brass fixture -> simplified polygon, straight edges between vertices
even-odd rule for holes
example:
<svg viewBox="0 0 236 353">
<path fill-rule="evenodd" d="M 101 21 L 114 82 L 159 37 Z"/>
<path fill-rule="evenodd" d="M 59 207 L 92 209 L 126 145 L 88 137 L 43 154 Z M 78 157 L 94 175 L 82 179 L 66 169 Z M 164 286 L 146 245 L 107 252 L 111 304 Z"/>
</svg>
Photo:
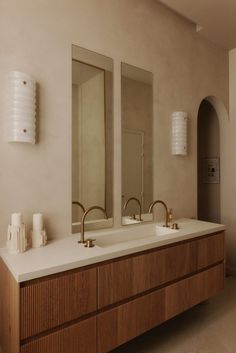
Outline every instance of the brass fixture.
<svg viewBox="0 0 236 353">
<path fill-rule="evenodd" d="M 123 208 L 124 210 L 126 209 L 129 202 L 133 200 L 137 202 L 139 206 L 139 221 L 142 221 L 141 214 L 142 214 L 141 203 L 137 198 L 133 197 L 129 198 L 125 203 Z M 133 215 L 132 219 L 136 220 L 134 219 L 136 219 L 135 215 Z"/>
<path fill-rule="evenodd" d="M 165 221 L 165 225 L 163 226 L 168 227 L 169 227 L 169 222 L 168 224 L 169 218 L 169 214 L 167 206 L 164 201 L 160 200 L 155 200 L 157 201 L 152 202 L 149 208 L 149 213 L 153 213 L 152 212 L 154 205 L 158 204 L 159 203 L 163 205 L 165 209 L 166 214 Z"/>
<path fill-rule="evenodd" d="M 173 229 L 178 230 L 179 228 L 178 224 L 177 223 L 173 223 L 171 227 L 171 229 Z"/>
<path fill-rule="evenodd" d="M 172 223 L 173 221 L 174 216 L 173 215 L 173 211 L 171 207 L 169 210 L 168 208 L 168 224 Z"/>
<path fill-rule="evenodd" d="M 71 203 L 80 207 L 82 209 L 83 213 L 85 212 L 85 208 L 84 208 L 83 204 L 77 201 L 74 201 Z"/>
<path fill-rule="evenodd" d="M 81 222 L 81 240 L 77 242 L 80 243 L 81 243 L 85 244 L 86 242 L 84 238 L 84 225 L 85 219 L 88 213 L 93 210 L 97 209 L 102 211 L 104 214 L 107 220 L 107 217 L 108 219 L 105 209 L 101 208 L 103 207 L 97 206 L 93 206 L 89 208 L 83 213 L 83 214 Z M 95 241 L 94 239 L 93 241 Z"/>
<path fill-rule="evenodd" d="M 97 239 L 88 239 L 85 241 L 85 245 L 83 246 L 90 248 L 95 246 L 94 243 L 94 241 Z"/>
</svg>

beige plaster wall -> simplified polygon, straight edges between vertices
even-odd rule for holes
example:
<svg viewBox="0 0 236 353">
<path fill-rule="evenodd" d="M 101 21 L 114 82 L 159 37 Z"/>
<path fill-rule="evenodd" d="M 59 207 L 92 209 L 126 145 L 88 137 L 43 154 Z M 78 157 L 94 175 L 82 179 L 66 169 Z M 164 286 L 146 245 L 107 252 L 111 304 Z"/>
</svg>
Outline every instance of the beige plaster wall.
<svg viewBox="0 0 236 353">
<path fill-rule="evenodd" d="M 196 217 L 197 204 L 196 137 L 197 113 L 201 100 L 208 95 L 216 96 L 228 105 L 228 56 L 225 51 L 217 48 L 201 38 L 195 32 L 195 27 L 154 0 L 121 0 L 117 1 L 105 0 L 34 0 L 2 0 L 0 6 L 0 184 L 0 228 L 1 244 L 5 243 L 6 229 L 12 211 L 22 211 L 29 226 L 34 211 L 42 211 L 45 215 L 50 237 L 62 237 L 71 233 L 71 44 L 76 44 L 114 58 L 114 95 L 114 137 L 115 141 L 114 152 L 115 156 L 114 169 L 114 203 L 115 227 L 120 226 L 121 204 L 121 160 L 120 145 L 121 141 L 120 72 L 120 61 L 126 62 L 153 72 L 154 76 L 154 197 L 163 199 L 173 208 L 176 216 Z M 6 87 L 5 75 L 11 69 L 18 69 L 33 75 L 38 82 L 39 102 L 38 122 L 39 126 L 39 142 L 36 146 L 6 143 L 4 136 L 4 110 Z M 187 157 L 178 157 L 170 155 L 170 113 L 176 110 L 186 110 L 189 114 L 189 153 Z"/>
</svg>

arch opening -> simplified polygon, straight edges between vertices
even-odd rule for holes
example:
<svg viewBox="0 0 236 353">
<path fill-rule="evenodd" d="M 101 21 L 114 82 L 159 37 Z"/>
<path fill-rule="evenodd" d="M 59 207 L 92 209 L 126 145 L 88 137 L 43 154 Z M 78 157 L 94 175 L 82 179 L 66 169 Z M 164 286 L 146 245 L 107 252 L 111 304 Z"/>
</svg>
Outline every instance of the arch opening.
<svg viewBox="0 0 236 353">
<path fill-rule="evenodd" d="M 215 108 L 214 99 L 209 99 L 210 97 L 203 99 L 200 105 L 198 113 L 197 145 L 198 159 L 197 161 L 198 165 L 198 219 L 216 223 L 220 223 L 221 218 L 220 199 L 220 121 L 218 113 L 219 109 Z"/>
</svg>

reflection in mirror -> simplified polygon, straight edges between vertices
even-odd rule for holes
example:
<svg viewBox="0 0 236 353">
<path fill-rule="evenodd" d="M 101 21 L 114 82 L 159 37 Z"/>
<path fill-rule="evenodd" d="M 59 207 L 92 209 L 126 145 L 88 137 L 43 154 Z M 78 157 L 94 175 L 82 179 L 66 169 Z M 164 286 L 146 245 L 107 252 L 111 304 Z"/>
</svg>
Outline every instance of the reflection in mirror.
<svg viewBox="0 0 236 353">
<path fill-rule="evenodd" d="M 77 46 L 72 46 L 72 233 L 80 232 L 80 224 L 83 213 L 89 208 L 93 206 L 99 206 L 105 209 L 108 217 L 106 220 L 103 213 L 96 210 L 91 211 L 86 218 L 86 229 L 96 229 L 110 227 L 112 226 L 113 209 L 113 199 L 112 195 L 113 187 L 112 183 L 113 179 L 113 72 L 113 60 L 104 56 Z"/>
<path fill-rule="evenodd" d="M 124 63 L 122 63 L 122 78 L 121 82 L 122 92 L 122 225 L 138 223 L 144 221 L 152 221 L 152 215 L 148 213 L 150 203 L 153 201 L 153 77 L 152 73 Z"/>
</svg>

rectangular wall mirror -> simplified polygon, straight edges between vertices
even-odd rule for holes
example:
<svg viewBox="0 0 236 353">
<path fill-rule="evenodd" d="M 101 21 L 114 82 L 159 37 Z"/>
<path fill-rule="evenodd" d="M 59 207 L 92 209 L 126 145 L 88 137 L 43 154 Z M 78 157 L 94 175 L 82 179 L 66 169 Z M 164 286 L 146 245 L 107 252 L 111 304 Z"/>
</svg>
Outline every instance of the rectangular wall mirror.
<svg viewBox="0 0 236 353">
<path fill-rule="evenodd" d="M 80 231 L 80 223 L 84 211 L 93 206 L 99 206 L 106 210 L 107 216 L 107 220 L 101 210 L 92 210 L 86 217 L 86 229 L 97 229 L 111 227 L 113 215 L 113 59 L 74 45 L 72 47 L 72 233 L 76 233 Z"/>
<path fill-rule="evenodd" d="M 121 80 L 122 94 L 121 92 L 122 102 L 122 225 L 138 223 L 145 221 L 152 221 L 152 215 L 148 213 L 149 206 L 153 199 L 153 74 L 145 70 L 123 63 L 121 69 L 122 75 Z"/>
</svg>

